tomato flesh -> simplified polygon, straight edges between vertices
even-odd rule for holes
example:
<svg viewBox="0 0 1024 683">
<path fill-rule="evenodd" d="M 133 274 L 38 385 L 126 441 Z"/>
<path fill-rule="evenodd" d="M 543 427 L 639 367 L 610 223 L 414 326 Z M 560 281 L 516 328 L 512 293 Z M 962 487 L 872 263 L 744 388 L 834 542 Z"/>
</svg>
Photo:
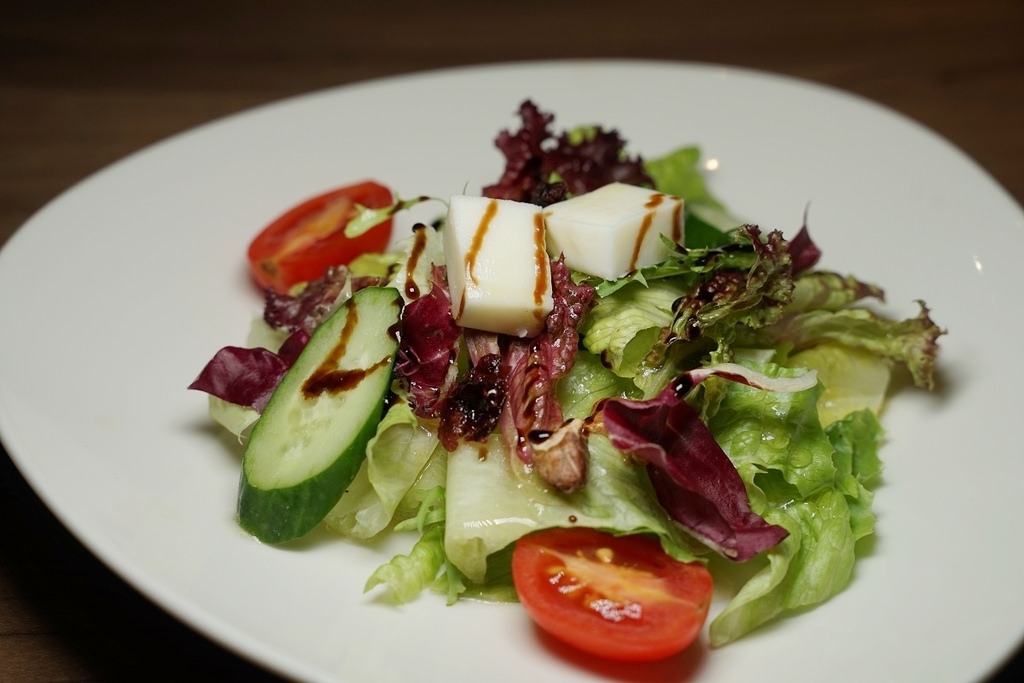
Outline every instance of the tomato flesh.
<svg viewBox="0 0 1024 683">
<path fill-rule="evenodd" d="M 682 563 L 667 555 L 656 540 L 642 536 L 615 536 L 588 528 L 557 528 L 533 533 L 518 540 L 513 550 L 512 565 L 514 583 L 521 602 L 537 625 L 554 637 L 585 652 L 618 661 L 652 661 L 672 656 L 687 648 L 697 637 L 706 619 L 711 600 L 712 578 L 703 563 Z"/>
<path fill-rule="evenodd" d="M 290 209 L 266 226 L 250 243 L 247 254 L 252 276 L 260 286 L 284 293 L 296 284 L 320 278 L 329 267 L 347 264 L 362 253 L 384 251 L 390 240 L 393 221 L 389 219 L 352 239 L 343 234 L 345 227 L 357 212 L 357 205 L 369 208 L 385 208 L 393 203 L 392 192 L 385 186 L 373 181 L 364 181 L 315 196 Z"/>
</svg>

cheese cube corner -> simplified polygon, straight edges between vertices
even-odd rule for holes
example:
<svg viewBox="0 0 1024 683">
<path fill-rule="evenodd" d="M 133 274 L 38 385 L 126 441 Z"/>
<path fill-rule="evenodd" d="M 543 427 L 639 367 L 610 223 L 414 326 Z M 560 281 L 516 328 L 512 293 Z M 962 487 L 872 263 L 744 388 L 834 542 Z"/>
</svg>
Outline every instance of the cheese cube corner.
<svg viewBox="0 0 1024 683">
<path fill-rule="evenodd" d="M 547 316 L 553 308 L 550 262 L 547 253 L 542 208 L 529 203 L 464 195 L 451 196 L 443 234 L 443 240 L 453 317 L 463 327 L 523 337 L 534 336 L 542 330 Z"/>
<path fill-rule="evenodd" d="M 669 255 L 661 238 L 662 234 L 678 244 L 683 238 L 683 199 L 647 188 L 620 183 L 612 183 L 598 189 L 549 206 L 544 211 L 549 252 L 557 258 L 561 253 L 570 268 L 612 281 L 635 270 L 664 260 Z"/>
</svg>

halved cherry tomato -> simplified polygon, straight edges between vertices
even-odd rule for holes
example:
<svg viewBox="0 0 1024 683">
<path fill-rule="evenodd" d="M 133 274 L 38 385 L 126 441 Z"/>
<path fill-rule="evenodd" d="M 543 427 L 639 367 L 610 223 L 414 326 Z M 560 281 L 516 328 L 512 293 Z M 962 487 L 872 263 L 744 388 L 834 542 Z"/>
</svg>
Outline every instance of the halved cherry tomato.
<svg viewBox="0 0 1024 683">
<path fill-rule="evenodd" d="M 284 293 L 295 284 L 316 279 L 322 276 L 328 267 L 346 264 L 364 252 L 385 250 L 390 239 L 393 222 L 389 219 L 355 238 L 345 237 L 344 228 L 357 212 L 356 205 L 372 208 L 384 208 L 393 203 L 391 190 L 376 182 L 367 181 L 336 189 L 306 200 L 280 216 L 261 231 L 251 243 L 248 250 L 248 258 L 252 275 L 260 286 Z"/>
<path fill-rule="evenodd" d="M 592 529 L 572 527 L 543 530 L 523 537 L 515 543 L 512 560 L 513 580 L 521 602 L 538 626 L 556 638 L 588 653 L 619 661 L 654 661 L 681 652 L 695 640 L 707 617 L 712 591 L 712 579 L 704 565 L 698 562 L 682 563 L 667 555 L 656 540 L 643 536 L 615 536 Z"/>
</svg>

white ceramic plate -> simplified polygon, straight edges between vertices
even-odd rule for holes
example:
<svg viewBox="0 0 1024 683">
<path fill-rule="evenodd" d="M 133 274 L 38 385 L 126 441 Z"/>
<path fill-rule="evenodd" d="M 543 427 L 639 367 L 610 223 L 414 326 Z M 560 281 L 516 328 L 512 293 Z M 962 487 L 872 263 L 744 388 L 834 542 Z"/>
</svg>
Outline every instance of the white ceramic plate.
<svg viewBox="0 0 1024 683">
<path fill-rule="evenodd" d="M 563 62 L 481 67 L 395 78 L 311 94 L 214 122 L 137 153 L 84 181 L 45 207 L 12 238 L 0 255 L 0 316 L 5 334 L 0 364 L 0 432 L 16 464 L 62 522 L 126 580 L 195 629 L 278 672 L 304 680 L 370 683 L 436 678 L 449 681 L 758 680 L 779 675 L 790 681 L 922 680 L 957 683 L 977 680 L 1002 661 L 1024 632 L 1022 515 L 1015 511 L 1024 477 L 1016 410 L 1022 373 L 1019 258 L 1024 251 L 1024 214 L 979 167 L 945 141 L 896 114 L 845 94 L 800 82 L 733 68 L 641 62 Z M 620 129 L 634 151 L 653 156 L 696 142 L 719 164 L 710 182 L 736 213 L 767 228 L 795 231 L 809 203 L 811 232 L 826 254 L 823 264 L 885 285 L 894 315 L 914 315 L 920 297 L 950 334 L 942 338 L 941 391 L 898 393 L 886 414 L 885 479 L 877 494 L 878 530 L 846 591 L 827 604 L 713 652 L 701 644 L 683 656 L 648 668 L 597 665 L 538 638 L 519 607 L 468 603 L 449 608 L 431 594 L 405 607 L 391 608 L 362 593 L 364 580 L 392 549 L 356 546 L 320 537 L 289 551 L 261 546 L 240 532 L 233 519 L 239 450 L 207 422 L 205 396 L 184 389 L 217 347 L 242 341 L 262 302 L 246 280 L 243 251 L 255 231 L 281 210 L 321 190 L 370 176 L 384 180 L 405 196 L 473 191 L 499 177 L 504 162 L 491 142 L 499 129 L 518 125 L 514 112 L 526 96 L 557 115 L 556 129 L 594 122 Z"/>
</svg>

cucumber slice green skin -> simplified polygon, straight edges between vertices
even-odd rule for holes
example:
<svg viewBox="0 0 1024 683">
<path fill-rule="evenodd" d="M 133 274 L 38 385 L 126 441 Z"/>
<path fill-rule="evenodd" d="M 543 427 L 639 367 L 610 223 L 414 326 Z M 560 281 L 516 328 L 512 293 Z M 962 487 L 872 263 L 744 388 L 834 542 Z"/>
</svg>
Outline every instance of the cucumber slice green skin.
<svg viewBox="0 0 1024 683">
<path fill-rule="evenodd" d="M 299 538 L 317 526 L 348 488 L 364 460 L 366 448 L 383 414 L 398 344 L 396 332 L 402 305 L 400 293 L 395 288 L 369 287 L 358 291 L 316 330 L 298 359 L 276 388 L 261 417 L 254 426 L 243 459 L 237 509 L 239 525 L 261 541 L 276 544 Z"/>
</svg>

